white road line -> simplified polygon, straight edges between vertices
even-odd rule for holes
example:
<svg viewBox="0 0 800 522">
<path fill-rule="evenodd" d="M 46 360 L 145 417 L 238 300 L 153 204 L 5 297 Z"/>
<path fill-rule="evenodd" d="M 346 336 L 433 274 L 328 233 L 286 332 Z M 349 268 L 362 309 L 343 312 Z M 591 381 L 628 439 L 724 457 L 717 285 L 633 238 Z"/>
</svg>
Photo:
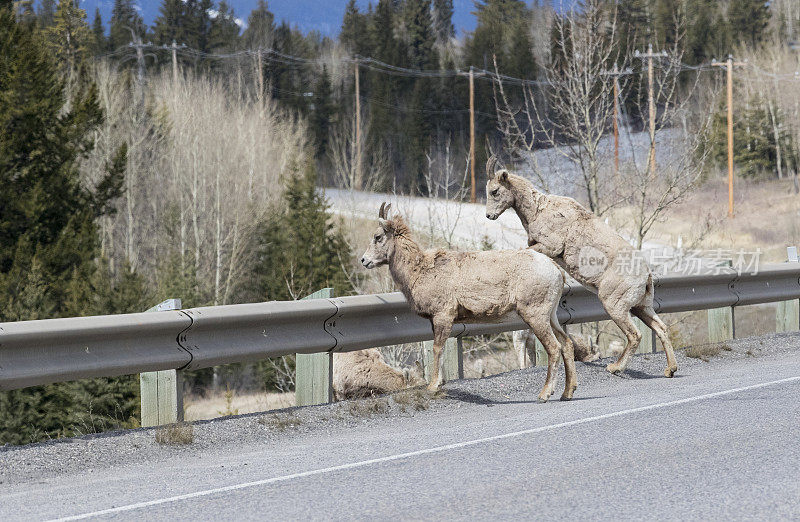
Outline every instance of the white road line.
<svg viewBox="0 0 800 522">
<path fill-rule="evenodd" d="M 800 381 L 800 376 L 788 378 L 671 401 L 609 413 L 591 417 L 498 435 L 377 458 L 255 481 L 238 484 L 122 506 L 56 519 L 50 522 L 80 520 L 110 514 L 123 512 L 231 491 L 288 481 L 301 478 L 368 466 L 428 454 L 467 447 L 479 444 L 568 427 L 606 419 L 708 399 L 790 382 Z"/>
</svg>

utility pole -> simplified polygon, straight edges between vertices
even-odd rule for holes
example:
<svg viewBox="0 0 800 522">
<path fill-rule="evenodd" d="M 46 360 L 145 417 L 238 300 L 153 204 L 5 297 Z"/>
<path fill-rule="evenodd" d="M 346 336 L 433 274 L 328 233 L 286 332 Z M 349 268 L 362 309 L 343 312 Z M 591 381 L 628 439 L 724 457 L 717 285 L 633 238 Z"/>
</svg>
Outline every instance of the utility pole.
<svg viewBox="0 0 800 522">
<path fill-rule="evenodd" d="M 654 96 L 653 58 L 660 57 L 667 57 L 665 50 L 659 53 L 653 53 L 652 44 L 648 44 L 648 53 L 641 53 L 637 50 L 634 54 L 635 57 L 648 60 L 648 94 L 649 116 L 650 150 L 649 175 L 654 178 L 656 167 L 655 130 L 656 110 Z"/>
<path fill-rule="evenodd" d="M 177 86 L 178 78 L 177 50 L 177 45 L 175 40 L 173 40 L 171 49 L 172 51 L 172 62 L 173 82 L 175 86 Z"/>
<path fill-rule="evenodd" d="M 614 173 L 616 177 L 619 172 L 619 127 L 618 123 L 619 117 L 619 107 L 618 103 L 619 93 L 619 86 L 617 78 L 619 74 L 618 66 L 615 62 L 613 76 L 614 115 L 613 125 L 614 139 Z"/>
<path fill-rule="evenodd" d="M 361 189 L 361 171 L 362 165 L 361 136 L 360 94 L 359 65 L 358 57 L 356 57 L 355 62 L 355 123 L 355 149 L 356 159 L 355 188 Z"/>
<path fill-rule="evenodd" d="M 618 176 L 619 168 L 619 130 L 620 108 L 619 104 L 620 90 L 618 78 L 620 76 L 633 74 L 633 72 L 630 68 L 620 71 L 618 64 L 615 63 L 613 71 L 602 71 L 600 75 L 607 75 L 613 77 L 613 95 L 614 99 L 613 108 L 613 122 L 614 144 L 614 174 Z"/>
<path fill-rule="evenodd" d="M 142 109 L 144 105 L 144 88 L 145 66 L 145 61 L 143 49 L 144 45 L 139 35 L 135 34 L 133 30 L 131 30 L 132 40 L 129 45 L 135 48 L 137 56 L 137 85 L 139 92 L 139 105 Z"/>
<path fill-rule="evenodd" d="M 470 122 L 470 165 L 471 187 L 471 202 L 476 203 L 476 187 L 475 164 L 475 128 L 474 105 L 474 67 L 470 65 L 469 78 L 469 100 Z"/>
<path fill-rule="evenodd" d="M 264 93 L 264 76 L 262 58 L 262 49 L 259 47 L 257 54 L 258 82 L 258 90 L 257 97 L 260 102 L 263 99 Z"/>
<path fill-rule="evenodd" d="M 741 66 L 746 64 L 739 62 L 734 62 L 730 54 L 726 62 L 721 62 L 713 61 L 712 66 L 726 67 L 727 73 L 727 110 L 728 172 L 728 187 L 729 191 L 728 212 L 728 217 L 734 217 L 734 208 L 733 185 L 734 170 L 733 149 L 734 140 L 733 135 L 733 76 L 732 74 L 734 66 Z"/>
</svg>

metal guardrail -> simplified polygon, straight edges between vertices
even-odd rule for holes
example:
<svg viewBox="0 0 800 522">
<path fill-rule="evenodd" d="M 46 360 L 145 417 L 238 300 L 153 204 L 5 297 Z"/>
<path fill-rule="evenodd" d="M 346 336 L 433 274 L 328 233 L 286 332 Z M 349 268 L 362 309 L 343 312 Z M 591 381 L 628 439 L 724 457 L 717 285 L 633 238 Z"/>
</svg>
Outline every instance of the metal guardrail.
<svg viewBox="0 0 800 522">
<path fill-rule="evenodd" d="M 352 350 L 433 339 L 430 323 L 413 312 L 400 292 L 325 299 L 220 306 L 161 312 L 0 323 L 0 391 L 76 379 L 174 369 L 196 369 L 237 362 L 246 362 L 295 353 L 314 353 Z M 756 274 L 739 274 L 724 268 L 717 274 L 701 276 L 668 276 L 656 279 L 655 303 L 657 312 L 668 313 L 800 299 L 800 267 L 792 263 L 765 267 Z M 558 315 L 562 323 L 571 324 L 608 319 L 594 293 L 579 285 L 571 284 L 565 287 Z M 515 313 L 494 324 L 455 324 L 452 336 L 487 334 L 527 328 Z"/>
</svg>

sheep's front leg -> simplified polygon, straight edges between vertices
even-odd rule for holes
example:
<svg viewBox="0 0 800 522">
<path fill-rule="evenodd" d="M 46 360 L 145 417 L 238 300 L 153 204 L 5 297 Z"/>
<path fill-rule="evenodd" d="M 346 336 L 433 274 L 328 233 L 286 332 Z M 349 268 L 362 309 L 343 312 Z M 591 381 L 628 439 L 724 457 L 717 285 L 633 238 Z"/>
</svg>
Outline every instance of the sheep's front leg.
<svg viewBox="0 0 800 522">
<path fill-rule="evenodd" d="M 555 258 L 563 255 L 563 245 L 560 246 L 556 245 L 550 245 L 546 243 L 538 242 L 529 245 L 529 248 L 535 251 L 543 254 L 551 258 Z"/>
<path fill-rule="evenodd" d="M 433 392 L 438 391 L 443 383 L 443 374 L 441 366 L 443 349 L 452 329 L 453 321 L 451 317 L 436 316 L 431 320 L 432 324 L 434 336 L 433 349 L 433 361 L 432 368 L 428 390 Z"/>
</svg>

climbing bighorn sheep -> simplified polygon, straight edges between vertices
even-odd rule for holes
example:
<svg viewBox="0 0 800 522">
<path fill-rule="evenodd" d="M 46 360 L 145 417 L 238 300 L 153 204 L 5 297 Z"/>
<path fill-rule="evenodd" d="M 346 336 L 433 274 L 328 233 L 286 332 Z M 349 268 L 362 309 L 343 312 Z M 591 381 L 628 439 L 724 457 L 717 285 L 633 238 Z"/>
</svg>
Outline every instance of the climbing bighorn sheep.
<svg viewBox="0 0 800 522">
<path fill-rule="evenodd" d="M 379 226 L 360 262 L 369 269 L 388 264 L 393 279 L 417 314 L 431 321 L 434 337 L 432 374 L 428 389 L 436 392 L 443 382 L 440 365 L 443 347 L 455 322 L 496 322 L 515 309 L 542 343 L 548 354 L 548 369 L 546 381 L 539 395 L 539 401 L 546 401 L 553 393 L 559 352 L 564 360 L 566 379 L 562 400 L 570 400 L 577 386 L 572 343 L 559 323 L 556 314 L 564 283 L 564 274 L 549 258 L 532 250 L 465 252 L 434 250 L 423 251 L 411 237 L 409 228 L 398 214 L 390 220 L 387 216 L 390 205 L 383 203 L 379 212 Z"/>
<path fill-rule="evenodd" d="M 553 259 L 580 283 L 595 292 L 612 321 L 622 330 L 627 339 L 627 344 L 617 361 L 606 368 L 611 374 L 624 371 L 631 355 L 641 341 L 641 335 L 631 317 L 631 312 L 654 331 L 663 344 L 667 360 L 666 377 L 672 377 L 678 368 L 665 325 L 656 314 L 653 307 L 654 295 L 652 275 L 647 265 L 635 249 L 609 226 L 595 216 L 572 198 L 544 194 L 536 190 L 530 182 L 503 169 L 494 172 L 494 158 L 487 163 L 487 199 L 486 216 L 493 221 L 509 208 L 514 209 L 527 233 L 529 247 Z"/>
<path fill-rule="evenodd" d="M 335 353 L 333 359 L 333 387 L 336 400 L 366 397 L 376 394 L 383 394 L 421 385 L 425 383 L 419 362 L 411 369 L 398 370 L 387 364 L 379 350 L 375 348 L 351 352 Z"/>
</svg>

